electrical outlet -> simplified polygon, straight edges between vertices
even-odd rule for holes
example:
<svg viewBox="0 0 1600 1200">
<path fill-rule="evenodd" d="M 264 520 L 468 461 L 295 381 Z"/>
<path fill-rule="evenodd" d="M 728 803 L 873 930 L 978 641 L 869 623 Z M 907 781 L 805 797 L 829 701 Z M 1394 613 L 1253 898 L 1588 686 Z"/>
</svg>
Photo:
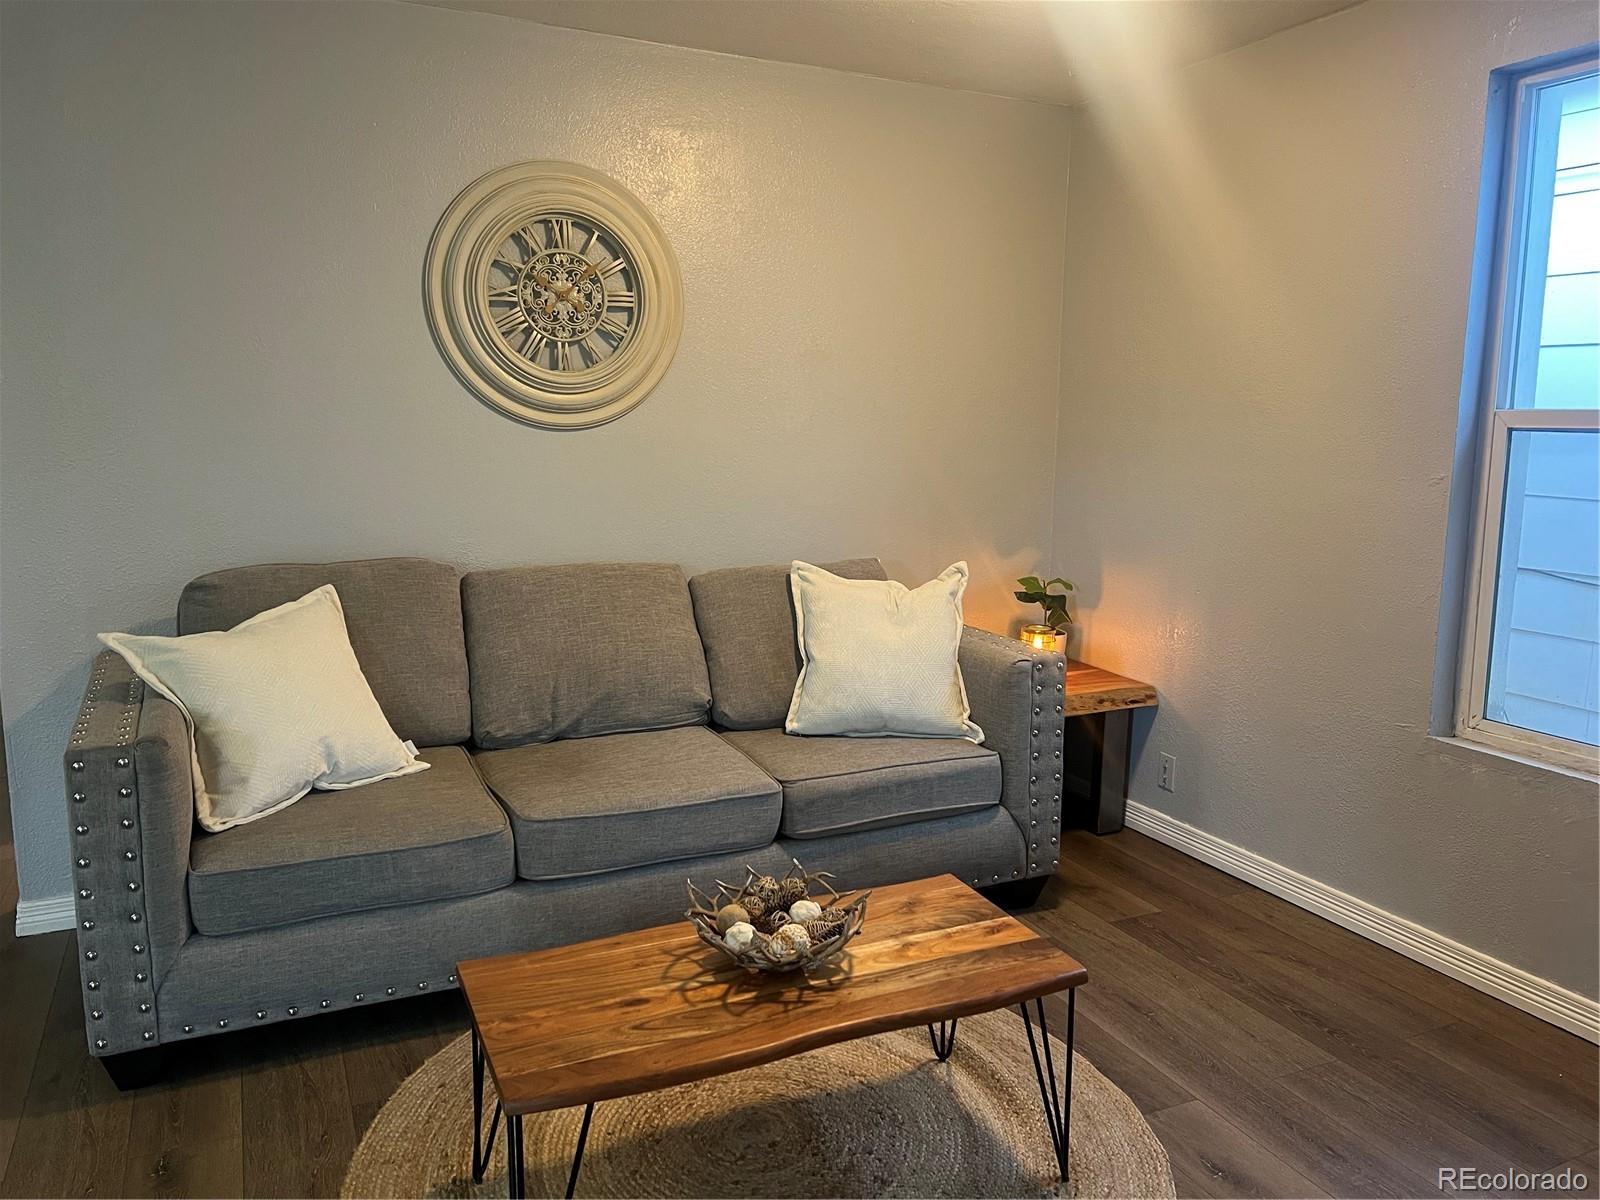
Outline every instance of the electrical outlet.
<svg viewBox="0 0 1600 1200">
<path fill-rule="evenodd" d="M 1158 785 L 1162 790 L 1175 793 L 1176 785 L 1176 773 L 1177 765 L 1175 756 L 1168 753 L 1160 753 Z"/>
</svg>

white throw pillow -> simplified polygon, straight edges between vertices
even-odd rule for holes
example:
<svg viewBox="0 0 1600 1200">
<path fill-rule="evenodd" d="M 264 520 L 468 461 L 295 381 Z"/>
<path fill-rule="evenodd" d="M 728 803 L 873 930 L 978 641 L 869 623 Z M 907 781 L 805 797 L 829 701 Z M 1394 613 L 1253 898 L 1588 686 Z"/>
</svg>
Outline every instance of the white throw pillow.
<svg viewBox="0 0 1600 1200">
<path fill-rule="evenodd" d="M 893 581 L 844 579 L 809 563 L 794 561 L 790 578 L 801 667 L 784 728 L 790 734 L 864 736 L 963 737 L 981 743 L 984 733 L 968 719 L 970 711 L 958 660 L 963 625 L 962 600 L 968 577 L 967 563 L 957 562 L 933 580 L 913 590 Z"/>
<path fill-rule="evenodd" d="M 258 614 L 229 630 L 173 637 L 100 634 L 100 641 L 123 656 L 140 678 L 181 708 L 189 725 L 195 804 L 201 826 L 214 832 L 262 818 L 295 802 L 313 789 L 351 788 L 428 768 L 390 727 L 354 655 L 335 588 L 326 584 L 299 599 Z"/>
</svg>

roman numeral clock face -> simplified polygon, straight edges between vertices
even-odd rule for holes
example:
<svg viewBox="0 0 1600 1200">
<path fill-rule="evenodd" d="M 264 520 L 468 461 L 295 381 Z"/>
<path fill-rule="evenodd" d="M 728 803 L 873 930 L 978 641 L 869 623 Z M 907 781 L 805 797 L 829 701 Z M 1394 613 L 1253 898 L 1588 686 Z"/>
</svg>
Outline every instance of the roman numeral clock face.
<svg viewBox="0 0 1600 1200">
<path fill-rule="evenodd" d="M 466 189 L 447 210 L 429 247 L 426 278 L 427 315 L 442 356 L 461 381 L 483 401 L 524 423 L 555 428 L 584 428 L 617 418 L 640 402 L 670 366 L 681 327 L 681 287 L 676 260 L 662 230 L 641 203 L 618 183 L 573 163 L 525 163 L 492 172 Z"/>
<path fill-rule="evenodd" d="M 565 373 L 589 370 L 622 350 L 638 317 L 637 274 L 620 239 L 594 220 L 571 214 L 544 214 L 513 232 L 503 243 L 485 273 L 484 287 L 494 326 L 512 352 L 536 368 Z"/>
</svg>

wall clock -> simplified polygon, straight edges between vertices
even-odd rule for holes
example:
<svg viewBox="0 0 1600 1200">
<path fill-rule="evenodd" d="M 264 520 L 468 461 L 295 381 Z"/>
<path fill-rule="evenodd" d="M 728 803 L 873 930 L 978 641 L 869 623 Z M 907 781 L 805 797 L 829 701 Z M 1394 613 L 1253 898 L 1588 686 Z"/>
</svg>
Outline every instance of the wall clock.
<svg viewBox="0 0 1600 1200">
<path fill-rule="evenodd" d="M 677 348 L 681 327 L 681 282 L 677 261 L 659 225 L 635 196 L 611 178 L 573 163 L 533 161 L 497 169 L 468 186 L 447 208 L 428 247 L 425 281 L 426 314 L 440 352 L 460 380 L 483 401 L 519 421 L 547 428 L 585 428 L 608 422 L 636 407 L 663 376 Z"/>
</svg>

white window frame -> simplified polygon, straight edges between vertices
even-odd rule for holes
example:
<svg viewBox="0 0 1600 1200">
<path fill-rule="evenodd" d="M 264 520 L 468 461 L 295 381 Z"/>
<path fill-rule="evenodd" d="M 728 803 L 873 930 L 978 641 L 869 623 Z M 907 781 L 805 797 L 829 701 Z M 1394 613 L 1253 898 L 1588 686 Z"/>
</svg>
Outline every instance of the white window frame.
<svg viewBox="0 0 1600 1200">
<path fill-rule="evenodd" d="M 1532 124 L 1541 116 L 1536 95 L 1545 89 L 1600 69 L 1600 60 L 1592 53 L 1518 78 L 1511 97 L 1496 245 L 1496 288 L 1490 312 L 1486 380 L 1478 422 L 1480 433 L 1477 488 L 1472 538 L 1471 573 L 1466 589 L 1455 725 L 1455 736 L 1504 752 L 1592 775 L 1600 775 L 1600 749 L 1579 742 L 1490 720 L 1486 715 L 1496 589 L 1499 582 L 1507 465 L 1513 433 L 1520 430 L 1600 431 L 1600 410 L 1514 408 L 1514 389 L 1533 387 L 1542 314 L 1545 254 L 1538 255 L 1538 272 L 1528 272 L 1528 244 L 1548 243 L 1548 214 L 1530 208 L 1530 184 L 1536 173 L 1529 157 L 1541 148 Z"/>
</svg>

